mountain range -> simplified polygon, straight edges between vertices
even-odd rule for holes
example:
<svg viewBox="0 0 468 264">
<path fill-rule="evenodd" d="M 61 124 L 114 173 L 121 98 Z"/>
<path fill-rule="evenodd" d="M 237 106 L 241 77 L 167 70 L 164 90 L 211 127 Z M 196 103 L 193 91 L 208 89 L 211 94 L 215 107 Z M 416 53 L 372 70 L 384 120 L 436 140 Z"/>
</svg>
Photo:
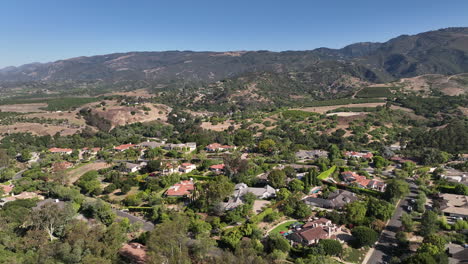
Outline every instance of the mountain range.
<svg viewBox="0 0 468 264">
<path fill-rule="evenodd" d="M 0 70 L 0 81 L 6 82 L 29 81 L 51 81 L 78 80 L 82 81 L 97 80 L 111 81 L 128 80 L 145 80 L 165 83 L 178 80 L 210 82 L 257 73 L 274 73 L 279 74 L 302 73 L 309 76 L 316 74 L 331 73 L 331 79 L 346 75 L 370 82 L 385 82 L 399 78 L 416 76 L 424 74 L 454 74 L 468 72 L 468 27 L 457 27 L 426 32 L 415 35 L 403 35 L 382 43 L 363 42 L 350 45 L 340 49 L 319 48 L 314 50 L 274 52 L 270 51 L 203 52 L 183 51 L 143 52 L 133 52 L 74 58 L 47 63 L 34 63 L 16 67 L 8 67 Z"/>
</svg>

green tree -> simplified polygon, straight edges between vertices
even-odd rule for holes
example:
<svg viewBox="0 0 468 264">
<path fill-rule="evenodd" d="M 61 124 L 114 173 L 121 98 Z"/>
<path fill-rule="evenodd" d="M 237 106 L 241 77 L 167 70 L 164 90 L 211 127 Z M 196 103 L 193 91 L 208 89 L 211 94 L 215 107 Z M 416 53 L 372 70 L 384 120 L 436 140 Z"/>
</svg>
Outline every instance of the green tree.
<svg viewBox="0 0 468 264">
<path fill-rule="evenodd" d="M 304 190 L 304 184 L 301 180 L 295 179 L 289 183 L 289 187 L 292 192 L 300 192 Z"/>
<path fill-rule="evenodd" d="M 269 252 L 271 253 L 275 250 L 279 250 L 286 253 L 291 249 L 289 241 L 285 239 L 282 235 L 278 233 L 272 232 L 267 238 L 266 242 L 265 243 L 265 249 Z"/>
<path fill-rule="evenodd" d="M 463 184 L 459 184 L 461 183 L 457 184 L 456 183 L 454 190 L 455 193 L 461 195 L 468 195 L 468 186 L 466 186 Z"/>
<path fill-rule="evenodd" d="M 60 206 L 54 203 L 46 203 L 38 209 L 34 211 L 31 215 L 31 221 L 33 226 L 41 230 L 45 230 L 49 236 L 51 241 L 57 238 L 54 236 L 58 234 L 62 235 L 63 229 L 67 223 L 71 220 L 75 213 L 72 208 L 69 204 L 64 204 L 64 206 Z"/>
<path fill-rule="evenodd" d="M 32 156 L 31 152 L 27 149 L 23 149 L 20 154 L 21 156 L 21 161 L 25 162 L 29 161 L 32 157 Z"/>
<path fill-rule="evenodd" d="M 155 159 L 162 157 L 164 152 L 163 151 L 161 148 L 157 147 L 157 148 L 148 149 L 145 153 L 145 158 L 148 159 L 152 160 Z"/>
<path fill-rule="evenodd" d="M 228 196 L 232 194 L 234 190 L 234 185 L 227 177 L 223 175 L 219 175 L 214 178 L 214 180 L 201 183 L 195 185 L 195 196 L 198 198 L 195 203 L 197 207 L 201 209 L 202 211 L 206 211 L 214 208 L 214 206 L 221 202 Z"/>
<path fill-rule="evenodd" d="M 379 169 L 382 168 L 386 167 L 388 165 L 388 161 L 384 158 L 381 156 L 374 156 L 373 158 L 374 166 Z"/>
<path fill-rule="evenodd" d="M 341 152 L 338 146 L 334 144 L 332 144 L 329 149 L 329 153 L 328 155 L 330 160 L 332 161 L 336 159 L 338 159 L 342 157 Z"/>
<path fill-rule="evenodd" d="M 352 234 L 355 240 L 356 245 L 359 247 L 370 246 L 374 244 L 377 241 L 378 237 L 378 233 L 372 229 L 364 226 L 359 226 L 352 229 Z"/>
<path fill-rule="evenodd" d="M 411 215 L 407 214 L 408 213 L 403 213 L 401 217 L 402 224 L 405 231 L 410 232 L 412 232 L 414 228 L 414 222 Z"/>
<path fill-rule="evenodd" d="M 174 214 L 170 219 L 160 224 L 156 225 L 154 230 L 152 231 L 147 240 L 149 263 L 187 264 L 192 263 L 190 259 L 189 250 L 187 244 L 190 240 L 187 234 L 190 222 L 188 218 L 180 214 Z"/>
<path fill-rule="evenodd" d="M 286 174 L 281 170 L 274 170 L 270 172 L 267 178 L 268 178 L 268 180 L 272 186 L 272 187 L 277 188 L 284 187 L 286 184 Z"/>
<path fill-rule="evenodd" d="M 90 171 L 79 177 L 81 178 L 77 181 L 77 185 L 81 188 L 84 193 L 89 194 L 100 194 L 102 190 L 101 189 L 100 185 L 101 183 L 98 179 L 98 172 L 96 171 Z"/>
<path fill-rule="evenodd" d="M 381 220 L 386 221 L 392 217 L 395 207 L 390 203 L 383 200 L 378 199 L 374 198 L 370 198 L 369 203 L 368 201 L 367 215 L 371 217 L 374 217 Z"/>
<path fill-rule="evenodd" d="M 263 153 L 270 153 L 274 152 L 276 148 L 276 144 L 274 140 L 270 139 L 266 139 L 261 141 L 260 141 L 258 145 L 259 151 Z"/>
<path fill-rule="evenodd" d="M 420 213 L 423 213 L 425 210 L 426 196 L 424 192 L 420 191 L 417 196 L 415 203 L 415 210 Z"/>
<path fill-rule="evenodd" d="M 291 193 L 288 189 L 284 188 L 283 188 L 279 189 L 279 190 L 276 195 L 277 200 L 286 200 L 290 197 Z"/>
<path fill-rule="evenodd" d="M 103 223 L 108 226 L 112 224 L 113 223 L 115 218 L 115 214 L 112 210 L 109 204 L 99 199 L 97 199 L 93 201 L 88 201 L 83 204 L 82 212 L 87 216 L 96 219 L 100 220 Z"/>
<path fill-rule="evenodd" d="M 351 203 L 346 206 L 346 213 L 348 220 L 352 223 L 357 224 L 361 223 L 365 220 L 367 209 L 367 204 L 364 202 L 358 201 L 354 201 L 356 202 Z"/>
<path fill-rule="evenodd" d="M 385 198 L 390 201 L 395 201 L 402 198 L 403 197 L 409 193 L 409 185 L 406 181 L 395 179 L 393 179 L 388 181 L 384 195 Z"/>
<path fill-rule="evenodd" d="M 326 255 L 335 256 L 340 256 L 342 253 L 343 249 L 342 245 L 339 241 L 332 239 L 323 239 L 319 241 L 319 245 L 324 251 Z"/>
<path fill-rule="evenodd" d="M 421 220 L 420 233 L 423 237 L 428 237 L 428 236 L 433 234 L 438 231 L 438 218 L 437 213 L 433 212 L 434 211 L 427 210 L 422 216 Z"/>
<path fill-rule="evenodd" d="M 437 249 L 438 251 L 434 254 L 432 255 L 437 255 L 444 252 L 445 246 L 447 243 L 443 236 L 438 235 L 434 234 L 431 234 L 424 238 L 423 243 L 434 245 Z"/>
<path fill-rule="evenodd" d="M 406 264 L 438 264 L 434 258 L 433 257 L 433 256 L 428 253 L 418 253 L 412 256 L 411 256 L 405 260 L 404 261 L 403 263 Z"/>
</svg>

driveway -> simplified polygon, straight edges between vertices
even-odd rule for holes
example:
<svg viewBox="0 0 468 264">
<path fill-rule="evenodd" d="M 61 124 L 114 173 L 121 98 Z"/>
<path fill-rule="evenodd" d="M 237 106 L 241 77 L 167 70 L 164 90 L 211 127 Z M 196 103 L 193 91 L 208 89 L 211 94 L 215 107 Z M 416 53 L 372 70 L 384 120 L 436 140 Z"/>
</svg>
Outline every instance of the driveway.
<svg viewBox="0 0 468 264">
<path fill-rule="evenodd" d="M 370 250 L 363 262 L 365 264 L 380 264 L 384 263 L 389 262 L 391 258 L 395 255 L 397 241 L 395 236 L 398 231 L 402 225 L 400 218 L 405 211 L 409 199 L 414 199 L 416 196 L 418 191 L 417 187 L 413 182 L 409 182 L 410 186 L 410 192 L 407 197 L 401 200 L 397 207 L 393 216 L 389 221 L 386 227 L 383 231 L 375 247 Z"/>
</svg>

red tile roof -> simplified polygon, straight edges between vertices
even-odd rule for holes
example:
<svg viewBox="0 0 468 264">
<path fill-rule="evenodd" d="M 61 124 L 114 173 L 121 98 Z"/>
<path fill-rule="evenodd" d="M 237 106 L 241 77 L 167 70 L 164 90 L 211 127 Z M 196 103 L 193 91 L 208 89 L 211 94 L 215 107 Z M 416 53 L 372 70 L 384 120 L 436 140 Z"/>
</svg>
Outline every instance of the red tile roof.
<svg viewBox="0 0 468 264">
<path fill-rule="evenodd" d="M 234 146 L 226 145 L 222 145 L 218 143 L 213 143 L 208 145 L 207 145 L 206 149 L 212 150 L 223 149 L 231 149 L 236 147 Z"/>
<path fill-rule="evenodd" d="M 189 180 L 185 180 L 187 181 L 182 181 L 170 187 L 166 192 L 166 196 L 173 196 L 178 197 L 187 196 L 191 194 L 191 193 L 194 189 L 194 185 L 193 181 Z"/>
<path fill-rule="evenodd" d="M 9 185 L 0 185 L 1 188 L 3 188 L 3 192 L 6 194 L 9 194 L 12 190 L 14 187 L 15 186 L 11 184 Z"/>
<path fill-rule="evenodd" d="M 328 238 L 328 232 L 323 229 L 325 228 L 321 227 L 316 227 L 314 228 L 308 229 L 304 231 L 300 231 L 299 234 L 302 237 L 306 240 L 309 241 Z"/>
<path fill-rule="evenodd" d="M 114 147 L 115 150 L 126 150 L 136 145 L 134 144 L 125 144 L 118 146 Z"/>
<path fill-rule="evenodd" d="M 85 151 L 90 150 L 94 152 L 97 152 L 101 150 L 102 149 L 98 147 L 94 148 L 90 148 L 86 147 L 82 149 Z"/>
<path fill-rule="evenodd" d="M 62 153 L 71 152 L 74 150 L 67 148 L 50 148 L 49 151 L 53 153 Z"/>
<path fill-rule="evenodd" d="M 217 143 L 213 143 L 206 146 L 208 147 L 205 148 L 210 149 L 217 149 L 221 147 L 221 144 Z"/>
<path fill-rule="evenodd" d="M 224 170 L 225 166 L 224 164 L 218 164 L 210 166 L 210 169 L 217 170 Z"/>
</svg>

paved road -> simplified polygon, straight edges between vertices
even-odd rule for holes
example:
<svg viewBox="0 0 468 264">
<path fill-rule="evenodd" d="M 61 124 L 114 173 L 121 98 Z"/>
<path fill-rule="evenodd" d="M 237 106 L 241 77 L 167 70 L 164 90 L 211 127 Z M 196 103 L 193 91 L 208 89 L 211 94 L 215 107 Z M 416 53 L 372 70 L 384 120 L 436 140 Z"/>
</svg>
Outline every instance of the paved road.
<svg viewBox="0 0 468 264">
<path fill-rule="evenodd" d="M 11 179 L 16 180 L 17 180 L 21 178 L 22 178 L 23 171 L 24 172 L 28 169 L 23 169 L 25 170 L 22 170 L 15 174 L 13 178 Z"/>
<path fill-rule="evenodd" d="M 370 256 L 368 257 L 367 262 L 365 261 L 362 263 L 369 264 L 380 264 L 389 262 L 393 255 L 396 249 L 396 245 L 397 241 L 395 237 L 398 231 L 402 224 L 400 218 L 405 210 L 405 209 L 408 204 L 408 200 L 415 198 L 418 192 L 417 187 L 413 182 L 409 182 L 410 186 L 410 192 L 406 198 L 401 200 L 393 216 L 388 223 L 388 224 L 382 233 L 377 244 L 372 251 Z"/>
<path fill-rule="evenodd" d="M 123 217 L 129 219 L 130 223 L 133 224 L 137 222 L 138 222 L 142 224 L 142 229 L 145 231 L 152 231 L 154 228 L 154 224 L 150 222 L 148 222 L 144 220 L 129 213 L 114 209 L 113 210 L 119 217 Z"/>
</svg>

